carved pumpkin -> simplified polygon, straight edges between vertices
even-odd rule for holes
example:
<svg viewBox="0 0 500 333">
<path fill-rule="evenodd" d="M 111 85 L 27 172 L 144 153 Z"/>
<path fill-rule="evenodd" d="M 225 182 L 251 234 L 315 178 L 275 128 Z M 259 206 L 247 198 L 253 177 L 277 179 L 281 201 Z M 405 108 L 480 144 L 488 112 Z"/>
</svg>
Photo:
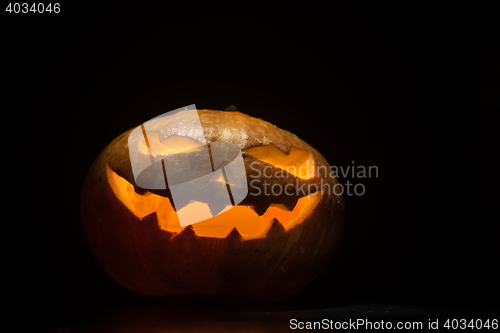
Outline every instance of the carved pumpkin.
<svg viewBox="0 0 500 333">
<path fill-rule="evenodd" d="M 296 136 L 265 121 L 237 112 L 197 110 L 207 143 L 228 142 L 240 146 L 249 187 L 247 197 L 239 204 L 207 220 L 182 227 L 168 191 L 143 189 L 137 185 L 133 175 L 129 153 L 128 138 L 132 130 L 125 132 L 110 143 L 95 160 L 87 175 L 82 192 L 81 207 L 84 232 L 91 251 L 103 269 L 121 285 L 143 295 L 168 298 L 211 298 L 224 301 L 247 300 L 277 301 L 295 294 L 314 280 L 326 265 L 338 246 L 343 226 L 343 198 L 335 193 L 336 179 L 331 175 L 329 165 L 320 153 Z M 188 134 L 179 140 L 188 145 L 193 138 Z M 171 154 L 186 154 L 189 150 L 181 149 Z M 190 202 L 203 210 L 203 202 Z M 160 142 L 150 142 L 151 149 Z M 263 184 L 267 181 L 267 192 Z M 283 191 L 277 196 L 278 188 Z"/>
</svg>

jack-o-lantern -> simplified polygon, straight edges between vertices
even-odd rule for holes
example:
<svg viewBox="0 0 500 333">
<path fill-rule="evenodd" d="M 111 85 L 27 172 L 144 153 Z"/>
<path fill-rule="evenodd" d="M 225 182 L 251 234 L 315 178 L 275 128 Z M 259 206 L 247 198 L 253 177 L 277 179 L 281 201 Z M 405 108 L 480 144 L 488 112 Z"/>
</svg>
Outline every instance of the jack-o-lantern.
<svg viewBox="0 0 500 333">
<path fill-rule="evenodd" d="M 304 288 L 316 278 L 326 265 L 338 246 L 343 227 L 344 206 L 342 197 L 335 192 L 337 181 L 332 174 L 329 165 L 320 153 L 296 136 L 265 121 L 237 112 L 197 110 L 207 143 L 227 142 L 239 146 L 243 158 L 249 191 L 243 201 L 213 217 L 182 227 L 178 215 L 179 207 L 174 206 L 170 191 L 145 189 L 138 185 L 132 169 L 128 139 L 133 129 L 120 135 L 107 146 L 93 163 L 87 175 L 82 192 L 81 207 L 84 231 L 91 251 L 103 269 L 116 281 L 127 288 L 144 295 L 168 298 L 207 298 L 225 301 L 244 300 L 276 301 L 289 297 Z M 170 156 L 190 153 L 189 143 L 196 138 L 187 130 L 183 136 L 176 136 Z M 191 208 L 206 209 L 206 202 L 190 201 Z M 151 153 L 157 143 L 152 139 L 144 153 Z"/>
</svg>

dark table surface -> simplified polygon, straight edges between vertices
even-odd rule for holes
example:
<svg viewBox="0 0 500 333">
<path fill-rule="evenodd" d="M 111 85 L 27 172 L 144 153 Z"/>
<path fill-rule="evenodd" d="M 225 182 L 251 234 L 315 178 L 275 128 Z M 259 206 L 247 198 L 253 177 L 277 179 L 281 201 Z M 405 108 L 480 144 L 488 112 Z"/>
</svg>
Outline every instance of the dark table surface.
<svg viewBox="0 0 500 333">
<path fill-rule="evenodd" d="M 315 307 L 311 305 L 296 305 L 272 304 L 253 307 L 228 307 L 181 304 L 165 302 L 142 302 L 111 307 L 89 315 L 73 316 L 72 322 L 62 318 L 58 321 L 26 325 L 20 324 L 21 331 L 72 332 L 140 332 L 144 333 L 163 332 L 284 332 L 316 322 L 321 322 L 323 329 L 338 328 L 352 328 L 354 324 L 359 329 L 365 329 L 379 325 L 390 325 L 394 328 L 400 323 L 411 325 L 415 329 L 426 328 L 432 323 L 442 329 L 448 320 L 457 320 L 455 325 L 459 325 L 460 321 L 464 319 L 469 323 L 472 318 L 477 326 L 479 318 L 484 324 L 489 319 L 491 324 L 493 319 L 498 319 L 499 310 L 491 307 L 484 308 L 479 304 L 472 304 L 468 306 L 392 304 L 347 304 L 329 307 Z"/>
</svg>

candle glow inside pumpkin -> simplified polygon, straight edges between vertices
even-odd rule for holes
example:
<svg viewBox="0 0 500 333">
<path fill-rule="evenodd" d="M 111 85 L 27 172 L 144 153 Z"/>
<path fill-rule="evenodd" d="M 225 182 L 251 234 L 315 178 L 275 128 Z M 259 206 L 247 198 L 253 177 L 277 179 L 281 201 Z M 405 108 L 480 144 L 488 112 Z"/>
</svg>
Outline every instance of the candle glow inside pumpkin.
<svg viewBox="0 0 500 333">
<path fill-rule="evenodd" d="M 298 224 L 313 211 L 321 196 L 321 190 L 300 198 L 292 211 L 288 210 L 283 204 L 271 204 L 264 214 L 259 216 L 251 206 L 238 205 L 233 207 L 228 206 L 223 212 L 216 216 L 192 225 L 197 236 L 225 238 L 235 227 L 244 239 L 260 238 L 265 236 L 275 217 L 287 231 Z M 125 206 L 140 219 L 156 211 L 159 225 L 162 229 L 172 232 L 179 232 L 183 229 L 180 225 L 177 213 L 172 206 L 169 198 L 147 192 L 143 195 L 136 193 L 132 184 L 115 173 L 110 167 L 106 165 L 107 178 L 114 193 Z M 245 152 L 303 179 L 308 179 L 315 176 L 314 161 L 310 152 L 293 148 L 288 156 L 272 145 L 247 148 Z M 199 145 L 194 139 L 178 137 L 170 140 L 169 144 L 176 143 L 175 148 L 167 152 L 161 143 L 156 140 L 150 143 L 154 155 L 166 155 L 195 148 Z M 209 211 L 208 204 L 201 202 L 193 202 L 182 208 L 191 211 Z M 144 143 L 144 153 L 147 153 L 147 148 Z"/>
</svg>

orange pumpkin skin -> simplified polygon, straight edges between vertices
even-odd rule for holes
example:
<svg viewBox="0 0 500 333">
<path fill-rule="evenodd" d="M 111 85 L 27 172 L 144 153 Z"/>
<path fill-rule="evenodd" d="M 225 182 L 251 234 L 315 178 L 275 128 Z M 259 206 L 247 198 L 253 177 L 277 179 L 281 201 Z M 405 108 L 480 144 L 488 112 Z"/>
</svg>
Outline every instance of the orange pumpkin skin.
<svg viewBox="0 0 500 333">
<path fill-rule="evenodd" d="M 191 225 L 176 233 L 160 228 L 156 213 L 140 218 L 128 209 L 116 196 L 108 181 L 107 166 L 132 183 L 127 138 L 131 130 L 119 136 L 106 147 L 93 163 L 88 173 L 82 190 L 81 209 L 84 233 L 91 251 L 105 272 L 124 287 L 141 294 L 154 297 L 189 299 L 211 299 L 221 301 L 278 301 L 291 296 L 307 286 L 319 275 L 333 255 L 339 244 L 343 228 L 344 206 L 342 196 L 329 191 L 323 191 L 317 204 L 308 216 L 287 231 L 276 218 L 264 238 L 244 239 L 235 228 L 226 238 L 198 236 Z M 314 149 L 294 135 L 260 119 L 239 113 L 208 110 L 198 110 L 208 142 L 223 141 L 238 143 L 241 149 L 263 145 L 272 128 L 273 144 L 284 151 L 294 147 L 310 150 L 318 165 L 328 165 L 325 159 Z M 329 176 L 324 179 L 333 186 L 338 180 Z M 226 137 L 217 136 L 221 129 L 225 129 Z M 227 133 L 239 133 L 237 138 L 228 137 Z"/>
</svg>

